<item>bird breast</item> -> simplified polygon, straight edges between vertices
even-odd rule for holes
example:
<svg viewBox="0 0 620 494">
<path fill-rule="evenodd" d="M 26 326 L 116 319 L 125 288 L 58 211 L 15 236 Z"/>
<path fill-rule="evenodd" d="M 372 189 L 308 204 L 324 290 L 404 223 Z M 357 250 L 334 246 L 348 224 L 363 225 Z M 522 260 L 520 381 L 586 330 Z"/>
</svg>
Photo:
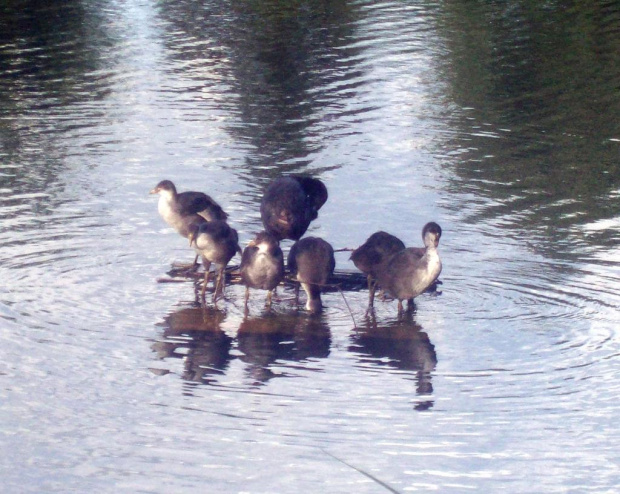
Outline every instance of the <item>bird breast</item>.
<svg viewBox="0 0 620 494">
<path fill-rule="evenodd" d="M 279 264 L 276 259 L 268 255 L 258 252 L 252 263 L 251 269 L 245 269 L 245 274 L 253 286 L 265 289 L 270 289 L 278 283 L 281 278 L 282 272 L 282 268 Z"/>
<path fill-rule="evenodd" d="M 437 278 L 441 272 L 442 267 L 440 258 L 436 249 L 428 249 L 421 260 L 422 271 L 418 271 L 418 276 L 414 276 L 412 280 L 413 292 L 417 294 L 421 293 L 429 287 Z"/>
<path fill-rule="evenodd" d="M 168 224 L 173 225 L 178 216 L 178 214 L 173 206 L 172 202 L 172 198 L 167 194 L 161 191 L 158 203 L 158 212 L 162 217 Z"/>
<path fill-rule="evenodd" d="M 259 251 L 256 257 L 254 264 L 256 271 L 264 275 L 271 275 L 276 273 L 277 269 L 277 262 L 271 257 Z"/>
</svg>

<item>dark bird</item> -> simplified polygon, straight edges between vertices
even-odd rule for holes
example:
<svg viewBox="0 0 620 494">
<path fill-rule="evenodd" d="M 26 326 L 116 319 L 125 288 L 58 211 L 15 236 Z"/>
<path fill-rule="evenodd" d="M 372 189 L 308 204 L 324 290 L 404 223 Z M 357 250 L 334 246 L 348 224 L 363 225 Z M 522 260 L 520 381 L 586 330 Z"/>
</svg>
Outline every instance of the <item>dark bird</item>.
<svg viewBox="0 0 620 494">
<path fill-rule="evenodd" d="M 238 236 L 237 231 L 229 226 L 226 221 L 220 220 L 215 220 L 202 222 L 190 232 L 188 236 L 190 242 L 190 246 L 196 249 L 202 257 L 202 261 L 205 269 L 204 282 L 201 294 L 201 298 L 204 300 L 206 290 L 210 274 L 210 266 L 214 263 L 218 274 L 214 285 L 213 302 L 215 303 L 219 295 L 223 292 L 224 278 L 224 272 L 227 265 L 238 251 L 241 255 L 241 250 L 238 244 Z"/>
<path fill-rule="evenodd" d="M 271 307 L 272 295 L 273 291 L 284 277 L 284 260 L 283 253 L 276 238 L 270 234 L 263 231 L 258 234 L 248 245 L 243 252 L 240 267 L 240 272 L 241 278 L 246 287 L 245 298 L 245 304 L 247 308 L 250 288 L 268 290 L 267 299 L 267 306 Z"/>
<path fill-rule="evenodd" d="M 262 221 L 266 231 L 272 235 L 279 241 L 284 239 L 299 240 L 303 235 L 312 221 L 318 217 L 318 211 L 328 199 L 327 187 L 320 180 L 304 176 L 286 176 L 275 179 L 267 188 L 263 196 L 260 209 Z"/>
<path fill-rule="evenodd" d="M 382 231 L 378 231 L 370 236 L 363 244 L 353 251 L 350 258 L 358 269 L 367 275 L 369 294 L 369 308 L 373 308 L 376 286 L 377 272 L 384 269 L 385 265 L 393 255 L 405 248 L 405 244 L 399 239 L 392 235 Z"/>
<path fill-rule="evenodd" d="M 437 223 L 431 222 L 425 225 L 423 229 L 423 236 L 425 248 L 406 248 L 393 255 L 383 267 L 376 272 L 378 284 L 388 293 L 398 300 L 398 307 L 399 315 L 403 310 L 402 301 L 407 299 L 409 307 L 413 307 L 413 299 L 433 284 L 441 272 L 442 267 L 440 258 L 437 249 L 442 232 L 440 227 Z"/>
<path fill-rule="evenodd" d="M 288 256 L 288 268 L 295 280 L 300 283 L 307 295 L 306 309 L 312 313 L 316 313 L 320 311 L 322 307 L 321 296 L 321 286 L 325 285 L 334 271 L 335 267 L 334 251 L 331 245 L 324 240 L 316 237 L 307 237 L 300 240 L 293 245 Z M 296 290 L 296 299 L 298 299 L 299 288 L 297 285 Z"/>
<path fill-rule="evenodd" d="M 173 228 L 183 237 L 189 238 L 189 234 L 206 221 L 219 220 L 226 220 L 228 216 L 219 205 L 209 196 L 201 192 L 190 191 L 178 193 L 174 184 L 168 180 L 162 180 L 149 192 L 152 194 L 159 194 L 158 211 L 167 224 Z M 193 265 L 197 265 L 197 255 Z"/>
</svg>

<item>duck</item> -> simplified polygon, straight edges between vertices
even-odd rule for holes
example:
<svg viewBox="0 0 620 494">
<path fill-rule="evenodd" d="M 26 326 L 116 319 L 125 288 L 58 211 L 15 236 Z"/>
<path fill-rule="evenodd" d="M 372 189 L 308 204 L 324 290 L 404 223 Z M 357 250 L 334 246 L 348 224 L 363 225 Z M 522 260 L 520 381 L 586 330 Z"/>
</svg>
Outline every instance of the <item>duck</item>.
<svg viewBox="0 0 620 494">
<path fill-rule="evenodd" d="M 288 268 L 293 277 L 303 288 L 307 295 L 306 310 L 313 314 L 320 312 L 322 308 L 321 293 L 321 287 L 326 284 L 334 272 L 335 266 L 334 248 L 326 241 L 317 237 L 304 237 L 291 247 L 287 260 Z M 297 284 L 295 294 L 298 301 L 299 287 Z"/>
<path fill-rule="evenodd" d="M 183 238 L 189 238 L 190 232 L 192 232 L 203 223 L 207 221 L 219 220 L 226 221 L 228 217 L 220 205 L 209 196 L 201 192 L 189 191 L 178 193 L 174 183 L 169 180 L 162 180 L 151 190 L 149 194 L 159 194 L 158 207 L 158 212 L 167 224 L 177 231 Z M 197 254 L 192 265 L 197 266 L 199 255 Z"/>
<path fill-rule="evenodd" d="M 215 264 L 218 273 L 217 278 L 214 282 L 214 289 L 212 301 L 216 303 L 219 295 L 223 293 L 225 268 L 236 253 L 242 254 L 241 248 L 238 243 L 238 234 L 236 230 L 230 227 L 226 221 L 220 220 L 205 221 L 200 223 L 189 233 L 188 238 L 191 246 L 202 256 L 202 260 L 205 271 L 204 282 L 201 293 L 201 299 L 205 300 L 205 294 L 209 279 L 211 264 Z"/>
<path fill-rule="evenodd" d="M 403 312 L 402 300 L 407 300 L 409 308 L 413 307 L 413 299 L 422 293 L 436 281 L 442 270 L 442 263 L 437 249 L 442 232 L 441 228 L 436 222 L 428 222 L 423 229 L 424 248 L 411 247 L 403 249 L 392 256 L 376 273 L 378 284 L 389 294 L 398 300 L 398 314 Z"/>
<path fill-rule="evenodd" d="M 302 175 L 291 175 L 277 178 L 271 182 L 265 191 L 261 201 L 260 210 L 261 217 L 265 230 L 279 241 L 286 239 L 297 241 L 305 234 L 311 222 L 318 217 L 318 211 L 324 205 L 328 198 L 327 188 L 321 180 Z"/>
<path fill-rule="evenodd" d="M 201 192 L 189 191 L 178 193 L 176 188 L 173 182 L 169 180 L 161 180 L 150 192 L 150 194 L 159 194 L 158 211 L 166 223 L 173 228 L 182 236 L 187 238 L 189 234 L 193 229 L 187 218 L 193 219 L 197 215 L 202 217 L 208 221 L 217 220 L 227 220 L 228 214 L 224 212 L 221 206 L 209 196 Z"/>
<path fill-rule="evenodd" d="M 395 236 L 383 231 L 379 231 L 374 233 L 360 246 L 352 251 L 350 258 L 356 267 L 363 273 L 367 275 L 367 280 L 369 292 L 369 309 L 373 308 L 376 286 L 377 272 L 383 269 L 385 265 L 393 255 L 405 248 L 405 244 Z"/>
<path fill-rule="evenodd" d="M 263 231 L 257 234 L 255 238 L 251 240 L 243 252 L 240 267 L 240 275 L 243 283 L 246 287 L 245 296 L 245 306 L 247 310 L 250 288 L 268 290 L 266 307 L 271 308 L 273 291 L 283 279 L 285 271 L 283 253 L 278 241 L 275 237 L 266 231 Z"/>
</svg>

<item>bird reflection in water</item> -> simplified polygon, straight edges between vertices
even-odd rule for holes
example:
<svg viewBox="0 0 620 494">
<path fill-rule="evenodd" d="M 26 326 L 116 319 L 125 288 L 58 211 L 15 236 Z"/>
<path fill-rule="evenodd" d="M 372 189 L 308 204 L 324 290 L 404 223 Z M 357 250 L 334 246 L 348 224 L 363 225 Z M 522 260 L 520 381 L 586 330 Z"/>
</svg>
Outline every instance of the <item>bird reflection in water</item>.
<svg viewBox="0 0 620 494">
<path fill-rule="evenodd" d="M 329 357 L 332 335 L 322 316 L 314 315 L 266 311 L 260 316 L 243 318 L 234 339 L 220 328 L 226 317 L 226 312 L 213 307 L 200 308 L 185 307 L 167 315 L 160 325 L 164 328 L 163 338 L 151 345 L 160 360 L 173 359 L 183 359 L 184 366 L 182 378 L 192 384 L 218 384 L 218 378 L 228 372 L 233 360 L 237 359 L 245 364 L 245 374 L 249 377 L 251 386 L 261 385 L 273 378 L 291 375 L 286 369 L 292 370 L 296 367 L 290 364 Z M 301 364 L 298 369 L 311 370 L 308 366 Z M 153 369 L 157 374 L 165 374 L 165 371 Z"/>
<path fill-rule="evenodd" d="M 427 333 L 423 331 L 421 326 L 415 323 L 411 313 L 392 322 L 384 322 L 379 326 L 371 311 L 366 318 L 364 324 L 359 326 L 356 332 L 352 334 L 349 350 L 357 355 L 359 362 L 366 366 L 385 366 L 400 370 L 412 372 L 416 382 L 416 393 L 419 397 L 415 402 L 415 410 L 426 410 L 431 408 L 435 402 L 429 398 L 433 394 L 432 379 L 432 373 L 435 369 L 437 364 L 437 358 L 434 346 L 431 342 Z"/>
<path fill-rule="evenodd" d="M 251 380 L 253 385 L 261 385 L 275 377 L 285 377 L 289 375 L 283 367 L 293 368 L 288 364 L 277 365 L 277 361 L 301 362 L 314 358 L 327 358 L 330 352 L 331 336 L 329 328 L 321 316 L 295 313 L 289 314 L 267 312 L 259 317 L 245 318 L 239 328 L 237 336 L 238 348 L 243 354 L 240 359 L 247 364 L 247 373 Z"/>
<path fill-rule="evenodd" d="M 233 340 L 220 328 L 226 316 L 225 312 L 214 307 L 201 308 L 191 307 L 185 307 L 167 315 L 161 325 L 164 329 L 163 339 L 153 344 L 152 348 L 161 360 L 172 358 L 184 359 L 184 370 L 182 376 L 188 382 L 208 384 L 214 384 L 218 375 L 224 374 L 232 359 L 230 352 Z"/>
</svg>

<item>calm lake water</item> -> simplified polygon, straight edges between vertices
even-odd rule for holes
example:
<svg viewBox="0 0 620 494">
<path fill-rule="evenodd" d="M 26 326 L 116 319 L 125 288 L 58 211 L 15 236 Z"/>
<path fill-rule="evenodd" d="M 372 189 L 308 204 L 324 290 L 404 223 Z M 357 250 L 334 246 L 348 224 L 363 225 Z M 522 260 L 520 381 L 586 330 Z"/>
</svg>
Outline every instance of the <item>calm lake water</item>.
<svg viewBox="0 0 620 494">
<path fill-rule="evenodd" d="M 0 474 L 3 492 L 191 493 L 404 492 L 615 492 L 620 482 L 620 333 L 620 7 L 614 2 L 319 1 L 93 0 L 58 2 L 11 0 L 0 2 Z M 435 220 L 444 228 L 440 248 L 444 267 L 439 291 L 416 298 L 416 312 L 398 321 L 395 302 L 378 302 L 374 317 L 365 317 L 366 289 L 325 293 L 323 315 L 311 318 L 292 304 L 289 289 L 281 290 L 271 313 L 263 311 L 265 293 L 253 292 L 248 317 L 243 314 L 243 286 L 228 285 L 226 301 L 200 309 L 192 280 L 167 275 L 174 263 L 192 260 L 187 243 L 163 223 L 149 190 L 162 178 L 172 179 L 180 189 L 206 191 L 224 207 L 244 246 L 260 228 L 259 203 L 266 184 L 279 174 L 304 172 L 323 179 L 331 196 L 308 233 L 326 238 L 336 249 L 357 247 L 374 231 L 385 230 L 417 247 L 424 222 Z M 339 273 L 356 272 L 347 252 L 336 254 Z"/>
</svg>

